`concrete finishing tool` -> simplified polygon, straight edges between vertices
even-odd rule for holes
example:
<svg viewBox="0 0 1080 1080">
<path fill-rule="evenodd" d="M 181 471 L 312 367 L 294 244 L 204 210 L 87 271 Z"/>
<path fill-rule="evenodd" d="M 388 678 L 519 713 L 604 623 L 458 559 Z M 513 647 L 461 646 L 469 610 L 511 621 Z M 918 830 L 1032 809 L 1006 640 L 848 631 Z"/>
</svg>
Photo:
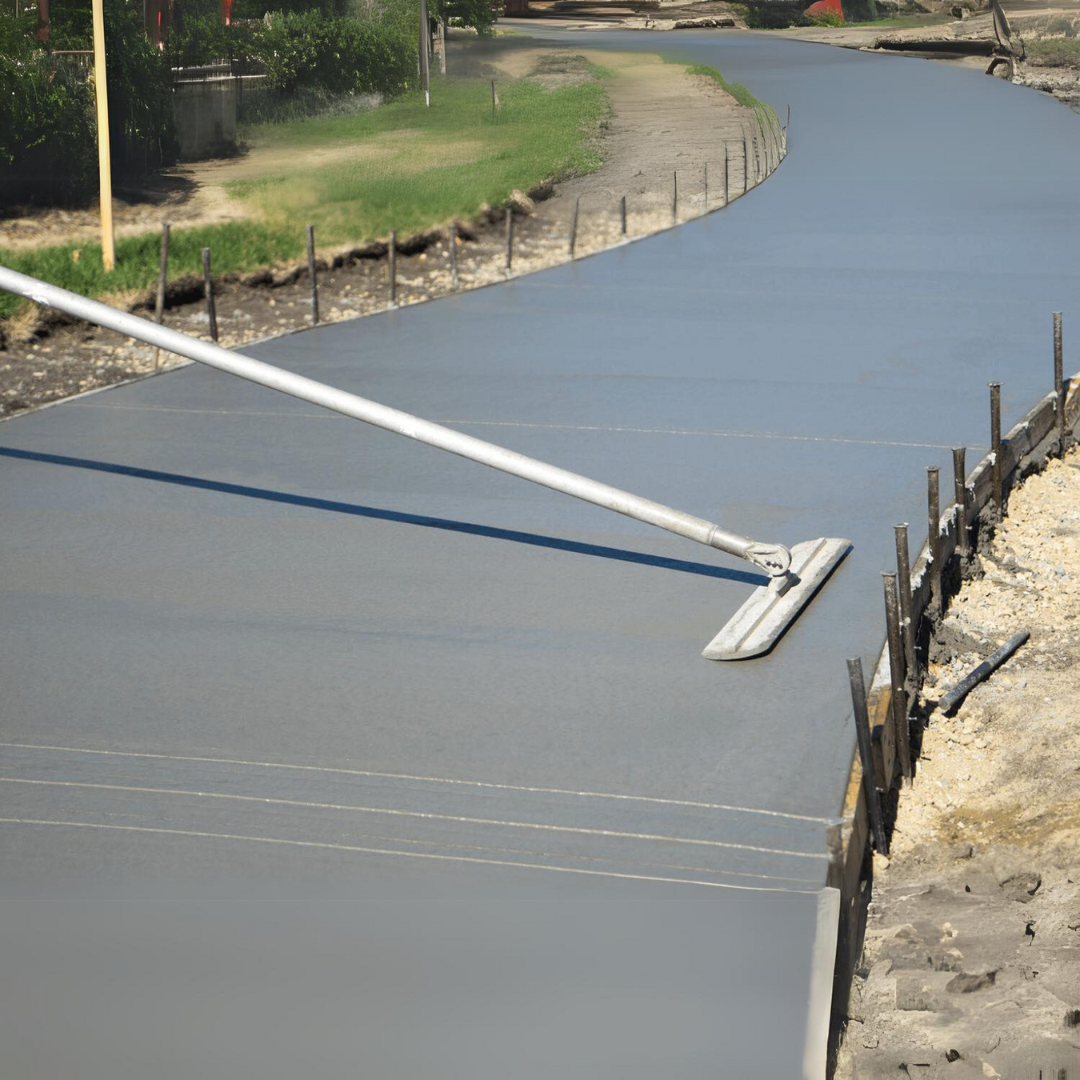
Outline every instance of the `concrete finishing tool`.
<svg viewBox="0 0 1080 1080">
<path fill-rule="evenodd" d="M 823 538 L 795 545 L 791 550 L 779 544 L 762 543 L 726 530 L 719 525 L 476 438 L 175 331 L 0 266 L 0 288 L 217 369 L 597 505 L 746 560 L 769 574 L 772 580 L 757 589 L 702 653 L 709 660 L 747 659 L 769 651 L 851 549 L 848 540 Z"/>
</svg>

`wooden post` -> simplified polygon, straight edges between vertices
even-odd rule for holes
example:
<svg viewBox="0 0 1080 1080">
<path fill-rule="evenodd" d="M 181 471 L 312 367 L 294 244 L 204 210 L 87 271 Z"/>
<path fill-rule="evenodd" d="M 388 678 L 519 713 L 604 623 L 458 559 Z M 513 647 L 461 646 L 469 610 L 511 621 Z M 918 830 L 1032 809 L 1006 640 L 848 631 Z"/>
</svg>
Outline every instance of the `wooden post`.
<svg viewBox="0 0 1080 1080">
<path fill-rule="evenodd" d="M 159 275 L 155 303 L 155 320 L 159 325 L 163 323 L 164 313 L 164 304 L 167 280 L 167 273 L 170 231 L 170 226 L 169 222 L 163 222 L 159 261 Z M 159 347 L 155 352 L 155 370 L 161 367 L 161 351 Z"/>
<path fill-rule="evenodd" d="M 209 247 L 204 247 L 202 251 L 202 261 L 204 272 L 204 290 L 211 338 L 216 343 L 218 339 L 218 328 L 216 316 L 216 309 L 211 268 L 211 252 Z"/>
<path fill-rule="evenodd" d="M 307 253 L 312 305 L 312 325 L 318 325 L 319 318 L 318 285 L 314 241 L 314 226 L 310 223 L 307 227 Z"/>
<path fill-rule="evenodd" d="M 389 234 L 388 253 L 388 265 L 390 296 L 390 307 L 396 306 L 396 230 L 391 230 Z"/>
<path fill-rule="evenodd" d="M 441 17 L 438 21 L 438 27 L 437 31 L 439 44 L 440 66 L 440 74 L 445 77 L 447 73 L 447 61 L 446 50 L 447 46 L 446 37 L 446 19 Z"/>
<path fill-rule="evenodd" d="M 450 228 L 449 243 L 449 250 L 451 273 L 451 283 L 453 291 L 457 291 L 460 285 L 457 261 L 457 233 L 456 224 L 451 224 Z"/>
<path fill-rule="evenodd" d="M 111 165 L 103 9 L 103 0 L 92 0 L 93 39 L 94 53 L 94 82 L 96 109 L 99 176 L 99 197 L 101 228 L 101 240 L 103 265 L 105 272 L 111 272 L 115 265 L 115 253 L 112 206 Z"/>
</svg>

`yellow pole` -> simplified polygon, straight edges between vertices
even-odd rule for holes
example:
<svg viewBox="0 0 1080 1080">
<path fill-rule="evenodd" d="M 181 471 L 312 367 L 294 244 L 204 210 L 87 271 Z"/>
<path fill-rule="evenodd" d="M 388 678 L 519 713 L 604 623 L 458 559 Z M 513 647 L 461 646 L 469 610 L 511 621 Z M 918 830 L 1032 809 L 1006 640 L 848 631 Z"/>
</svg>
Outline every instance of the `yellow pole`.
<svg viewBox="0 0 1080 1080">
<path fill-rule="evenodd" d="M 106 272 L 113 271 L 115 260 L 112 207 L 111 171 L 103 10 L 103 0 L 92 0 L 95 96 L 97 111 L 97 136 L 99 167 L 99 190 L 103 265 Z"/>
</svg>

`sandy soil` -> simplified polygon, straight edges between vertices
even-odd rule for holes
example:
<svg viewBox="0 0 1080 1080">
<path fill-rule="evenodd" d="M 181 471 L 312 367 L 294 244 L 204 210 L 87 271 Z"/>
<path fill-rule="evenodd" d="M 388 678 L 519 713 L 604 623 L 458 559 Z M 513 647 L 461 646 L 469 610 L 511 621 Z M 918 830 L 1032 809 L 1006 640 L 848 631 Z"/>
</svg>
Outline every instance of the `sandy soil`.
<svg viewBox="0 0 1080 1080">
<path fill-rule="evenodd" d="M 709 171 L 709 211 L 723 207 L 724 150 L 728 152 L 729 199 L 743 191 L 743 134 L 748 134 L 748 183 L 751 188 L 779 163 L 775 145 L 766 150 L 755 119 L 708 78 L 687 75 L 683 68 L 650 55 L 589 56 L 617 72 L 609 86 L 614 113 L 603 135 L 606 162 L 598 172 L 562 183 L 535 203 L 522 196 L 515 214 L 512 275 L 525 273 L 568 260 L 571 217 L 578 206 L 574 256 L 579 257 L 671 226 L 673 175 L 678 172 L 677 219 L 682 222 L 705 211 L 705 166 Z M 6 349 L 0 350 L 0 416 L 145 373 L 176 359 L 108 331 L 59 323 L 33 308 L 0 328 L 7 335 Z M 310 325 L 312 308 L 306 268 L 278 267 L 272 273 L 219 282 L 215 294 L 221 344 L 232 347 Z M 323 322 L 353 318 L 386 309 L 390 301 L 387 261 L 377 246 L 363 257 L 331 250 L 320 251 L 320 313 Z M 505 211 L 496 207 L 474 223 L 461 223 L 457 254 L 460 289 L 478 287 L 507 278 Z M 448 235 L 444 229 L 434 240 L 398 257 L 397 305 L 423 301 L 453 290 Z M 534 68 L 540 50 L 526 39 L 508 37 L 451 51 L 450 61 L 513 76 Z M 208 337 L 208 321 L 198 281 L 174 282 L 165 324 L 198 336 Z M 205 165 L 207 188 L 219 187 L 225 171 L 251 167 L 239 160 Z M 627 197 L 627 237 L 621 233 L 620 198 Z M 117 297 L 120 306 L 138 306 L 146 297 Z M 189 197 L 187 204 L 199 213 L 200 199 Z M 161 216 L 156 206 L 139 210 Z M 171 208 L 172 221 L 184 220 Z"/>
<path fill-rule="evenodd" d="M 965 586 L 944 618 L 923 696 L 929 715 L 914 784 L 902 791 L 890 859 L 877 857 L 864 954 L 854 987 L 836 1080 L 879 1078 L 1018 1078 L 1080 1076 L 1080 707 L 1075 671 L 1080 655 L 1080 454 L 1075 452 L 1027 480 L 1010 498 L 1009 515 L 979 559 L 979 577 Z M 1031 640 L 947 719 L 935 707 L 936 699 L 995 648 L 1022 627 L 1031 630 Z"/>
</svg>

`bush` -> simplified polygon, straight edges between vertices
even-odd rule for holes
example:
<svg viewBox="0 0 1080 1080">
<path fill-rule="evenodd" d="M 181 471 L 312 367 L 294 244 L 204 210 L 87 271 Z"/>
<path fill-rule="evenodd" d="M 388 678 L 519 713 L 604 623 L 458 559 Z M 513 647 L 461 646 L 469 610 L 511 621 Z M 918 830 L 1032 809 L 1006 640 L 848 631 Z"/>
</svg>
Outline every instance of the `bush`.
<svg viewBox="0 0 1080 1080">
<path fill-rule="evenodd" d="M 367 21 L 346 17 L 321 17 L 316 11 L 302 14 L 284 13 L 272 16 L 266 29 L 258 35 L 252 45 L 253 54 L 264 64 L 269 88 L 285 93 L 307 90 L 333 95 L 373 92 L 395 94 L 404 89 L 415 69 L 415 43 L 405 27 L 396 23 Z"/>
<path fill-rule="evenodd" d="M 0 204 L 8 206 L 22 202 L 71 203 L 85 199 L 96 190 L 96 150 L 92 92 L 82 72 L 72 66 L 54 61 L 39 51 L 21 61 L 5 54 L 0 56 Z"/>
<path fill-rule="evenodd" d="M 33 14 L 26 19 L 0 18 L 0 194 L 5 202 L 87 202 L 96 192 L 96 123 L 89 65 L 76 58 L 53 57 L 36 37 L 37 22 Z M 172 159 L 174 153 L 170 74 L 166 59 L 148 42 L 142 25 L 141 6 L 126 0 L 105 0 L 105 14 L 110 134 L 114 179 L 132 177 Z M 92 43 L 90 5 L 58 7 L 47 41 L 49 49 L 90 49 Z"/>
<path fill-rule="evenodd" d="M 751 0 L 747 5 L 746 23 L 750 29 L 781 29 L 793 26 L 811 26 L 810 20 L 802 14 L 802 4 L 792 3 L 788 0 Z"/>
<path fill-rule="evenodd" d="M 830 10 L 818 13 L 808 16 L 810 23 L 815 26 L 824 27 L 837 27 L 845 25 L 842 17 L 839 13 Z"/>
</svg>

